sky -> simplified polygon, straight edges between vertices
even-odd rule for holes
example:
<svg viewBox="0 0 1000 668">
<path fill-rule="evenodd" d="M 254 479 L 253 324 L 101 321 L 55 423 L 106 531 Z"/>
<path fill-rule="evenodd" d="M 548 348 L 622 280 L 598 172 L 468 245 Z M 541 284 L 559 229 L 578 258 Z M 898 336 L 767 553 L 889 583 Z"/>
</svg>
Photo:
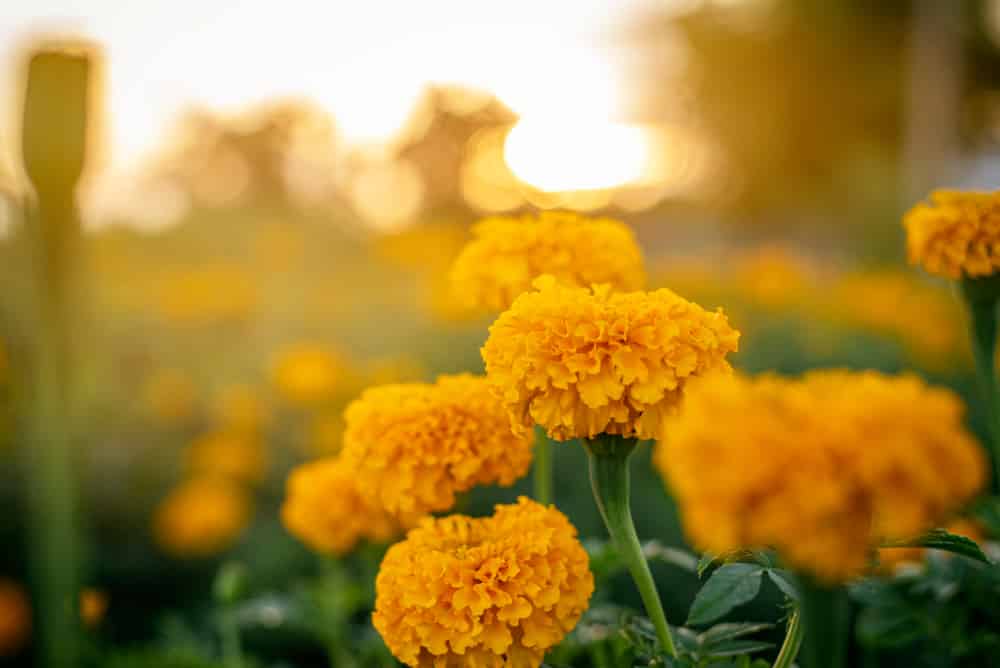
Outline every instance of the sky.
<svg viewBox="0 0 1000 668">
<path fill-rule="evenodd" d="M 255 2 L 232 0 L 132 0 L 12 0 L 0 6 L 0 83 L 8 93 L 17 89 L 11 66 L 32 35 L 65 34 L 99 39 L 108 57 L 105 75 L 110 114 L 108 148 L 110 164 L 120 167 L 138 160 L 156 146 L 178 112 L 195 103 L 224 110 L 279 96 L 306 96 L 334 112 L 341 132 L 351 141 L 373 142 L 391 133 L 403 121 L 422 86 L 430 81 L 462 83 L 492 91 L 523 116 L 540 117 L 571 104 L 586 118 L 600 119 L 614 116 L 621 101 L 620 72 L 628 55 L 615 47 L 609 35 L 646 7 L 685 4 L 685 0 L 426 0 L 419 2 L 384 0 L 290 0 Z"/>
</svg>

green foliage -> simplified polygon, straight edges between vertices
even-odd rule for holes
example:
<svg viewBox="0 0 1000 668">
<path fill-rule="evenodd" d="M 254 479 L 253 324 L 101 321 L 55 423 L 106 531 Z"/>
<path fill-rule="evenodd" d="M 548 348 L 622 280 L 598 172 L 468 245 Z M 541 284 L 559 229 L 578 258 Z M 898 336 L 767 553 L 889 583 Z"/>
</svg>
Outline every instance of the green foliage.
<svg viewBox="0 0 1000 668">
<path fill-rule="evenodd" d="M 856 625 L 856 639 L 874 666 L 920 668 L 936 666 L 974 667 L 993 665 L 1000 648 L 1000 609 L 996 604 L 1000 591 L 1000 566 L 954 557 L 947 554 L 929 553 L 923 571 L 910 572 L 890 579 L 874 578 L 865 579 L 851 587 L 851 597 L 860 607 Z"/>
<path fill-rule="evenodd" d="M 991 562 L 976 542 L 964 536 L 952 534 L 943 529 L 934 529 L 915 539 L 886 543 L 883 547 L 917 547 L 928 548 L 952 553 L 984 563 Z"/>
</svg>

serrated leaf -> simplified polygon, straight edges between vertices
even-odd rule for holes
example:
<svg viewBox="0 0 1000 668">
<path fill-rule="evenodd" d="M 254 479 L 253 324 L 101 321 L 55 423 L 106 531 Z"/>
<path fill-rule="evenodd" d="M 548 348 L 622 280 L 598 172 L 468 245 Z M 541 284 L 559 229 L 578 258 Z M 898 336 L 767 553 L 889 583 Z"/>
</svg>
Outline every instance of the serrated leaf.
<svg viewBox="0 0 1000 668">
<path fill-rule="evenodd" d="M 692 605 L 687 622 L 688 625 L 704 625 L 722 617 L 735 608 L 755 598 L 760 589 L 764 569 L 757 565 L 740 563 L 725 564 L 714 572 L 699 591 Z"/>
<path fill-rule="evenodd" d="M 956 554 L 984 563 L 991 563 L 976 542 L 966 537 L 951 533 L 943 529 L 934 529 L 923 535 L 914 539 L 884 543 L 881 547 L 920 547 L 945 551 Z"/>
<path fill-rule="evenodd" d="M 745 636 L 749 635 L 773 628 L 774 625 L 769 623 L 726 623 L 713 626 L 699 635 L 699 640 L 702 647 L 708 649 L 720 643 L 741 638 Z"/>
<path fill-rule="evenodd" d="M 711 553 L 704 553 L 698 560 L 696 567 L 696 573 L 699 578 L 703 577 L 704 573 L 715 564 L 719 557 Z"/>
<path fill-rule="evenodd" d="M 796 602 L 800 600 L 800 595 L 793 581 L 793 576 L 786 571 L 780 569 L 770 568 L 766 572 L 770 580 L 791 600 Z"/>
</svg>

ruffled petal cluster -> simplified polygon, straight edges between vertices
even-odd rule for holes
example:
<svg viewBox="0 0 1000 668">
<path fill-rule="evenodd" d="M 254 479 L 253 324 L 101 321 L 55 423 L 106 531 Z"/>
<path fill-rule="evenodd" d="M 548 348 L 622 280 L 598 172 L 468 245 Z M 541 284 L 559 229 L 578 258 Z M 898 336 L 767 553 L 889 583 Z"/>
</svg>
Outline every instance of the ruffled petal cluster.
<svg viewBox="0 0 1000 668">
<path fill-rule="evenodd" d="M 531 289 L 532 280 L 547 273 L 566 285 L 581 287 L 606 283 L 618 290 L 637 290 L 644 287 L 645 277 L 642 255 L 631 230 L 621 222 L 604 218 L 592 219 L 568 212 L 543 212 L 536 216 L 486 218 L 473 228 L 474 239 L 466 245 L 452 267 L 451 280 L 453 290 L 467 305 L 499 311 L 508 308 L 517 296 Z"/>
<path fill-rule="evenodd" d="M 930 202 L 918 204 L 905 215 L 903 222 L 907 232 L 907 248 L 910 263 L 922 265 L 929 273 L 953 279 L 988 276 L 1000 269 L 1000 193 L 986 193 L 939 190 L 931 193 Z"/>
<path fill-rule="evenodd" d="M 424 668 L 538 668 L 546 651 L 558 643 L 576 624 L 587 607 L 594 585 L 587 554 L 578 539 L 576 530 L 561 512 L 522 497 L 517 504 L 497 506 L 494 516 L 478 519 L 460 515 L 437 519 L 425 519 L 418 528 L 411 530 L 405 540 L 389 548 L 376 581 L 376 606 L 373 623 L 394 655 L 408 666 Z"/>
<path fill-rule="evenodd" d="M 281 510 L 281 518 L 287 530 L 315 551 L 327 554 L 342 555 L 351 551 L 361 541 L 386 542 L 401 533 L 402 529 L 397 521 L 359 492 L 352 467 L 340 457 L 327 457 L 301 465 L 292 471 L 287 482 L 286 498 Z"/>
<path fill-rule="evenodd" d="M 709 378 L 689 388 L 682 411 L 665 424 L 663 439 L 654 453 L 654 461 L 678 499 L 686 532 L 697 547 L 718 553 L 741 548 L 774 547 L 791 566 L 827 581 L 842 581 L 863 572 L 879 542 L 913 537 L 944 520 L 983 486 L 986 472 L 982 449 L 963 426 L 963 404 L 951 391 L 928 386 L 915 376 L 891 377 L 876 372 L 814 371 L 797 380 L 765 375 L 754 379 L 736 376 Z"/>
<path fill-rule="evenodd" d="M 202 477 L 190 479 L 177 487 L 162 501 L 156 512 L 153 529 L 156 540 L 166 551 L 181 557 L 201 557 L 210 556 L 226 549 L 239 537 L 251 518 L 252 506 L 249 496 L 239 485 L 223 478 Z"/>
<path fill-rule="evenodd" d="M 739 335 L 721 311 L 709 312 L 664 288 L 653 292 L 612 293 L 604 286 L 581 288 L 562 286 L 549 276 L 536 280 L 537 290 L 524 294 L 494 322 L 482 351 L 490 383 L 507 408 L 514 428 L 521 432 L 535 424 L 542 425 L 553 439 L 563 440 L 606 433 L 639 438 L 655 438 L 664 417 L 676 409 L 689 379 L 715 371 L 730 369 L 726 355 L 737 350 Z"/>
<path fill-rule="evenodd" d="M 532 438 L 513 434 L 502 405 L 492 394 L 485 377 L 463 374 L 439 377 L 435 384 L 414 383 L 387 385 L 369 389 L 347 407 L 342 456 L 353 464 L 360 489 L 376 498 L 386 510 L 401 518 L 449 509 L 454 505 L 456 494 L 484 484 L 510 485 L 527 473 L 532 457 Z"/>
</svg>

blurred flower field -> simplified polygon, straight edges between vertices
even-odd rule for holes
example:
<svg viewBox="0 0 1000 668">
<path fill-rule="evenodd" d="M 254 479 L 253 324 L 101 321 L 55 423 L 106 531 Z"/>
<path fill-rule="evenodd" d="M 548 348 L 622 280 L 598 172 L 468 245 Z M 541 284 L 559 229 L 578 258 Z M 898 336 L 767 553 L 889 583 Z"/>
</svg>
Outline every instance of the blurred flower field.
<svg viewBox="0 0 1000 668">
<path fill-rule="evenodd" d="M 993 665 L 1000 647 L 1000 364 L 997 350 L 1000 285 L 1000 192 L 937 172 L 915 173 L 923 158 L 888 158 L 878 99 L 856 100 L 839 124 L 817 112 L 826 98 L 795 95 L 804 82 L 766 56 L 783 39 L 818 69 L 831 59 L 826 40 L 798 42 L 815 26 L 888 34 L 924 30 L 938 7 L 900 1 L 871 18 L 843 3 L 705 2 L 671 14 L 645 13 L 626 35 L 636 50 L 683 34 L 693 73 L 678 90 L 704 105 L 683 132 L 652 84 L 640 85 L 644 125 L 590 117 L 542 119 L 484 91 L 434 83 L 390 142 L 353 149 L 325 109 L 306 101 L 273 101 L 235 112 L 190 109 L 152 158 L 110 195 L 96 146 L 104 123 L 101 50 L 93 42 L 40 41 L 25 52 L 9 178 L 0 178 L 0 501 L 0 665 L 147 668 L 611 668 L 976 667 Z M 788 122 L 816 118 L 815 134 L 735 132 L 767 107 L 753 94 L 714 79 L 732 72 L 781 71 L 774 107 Z M 857 85 L 872 92 L 904 71 L 868 33 L 855 36 Z M 571 156 L 549 174 L 545 137 L 561 128 L 600 150 L 606 173 Z M 634 141 L 649 155 L 638 175 L 613 151 Z M 908 151 L 930 150 L 928 136 L 906 136 Z M 757 64 L 730 60 L 752 46 Z M 733 40 L 719 52 L 707 34 Z M 912 117 L 890 123 L 917 133 Z"/>
</svg>

